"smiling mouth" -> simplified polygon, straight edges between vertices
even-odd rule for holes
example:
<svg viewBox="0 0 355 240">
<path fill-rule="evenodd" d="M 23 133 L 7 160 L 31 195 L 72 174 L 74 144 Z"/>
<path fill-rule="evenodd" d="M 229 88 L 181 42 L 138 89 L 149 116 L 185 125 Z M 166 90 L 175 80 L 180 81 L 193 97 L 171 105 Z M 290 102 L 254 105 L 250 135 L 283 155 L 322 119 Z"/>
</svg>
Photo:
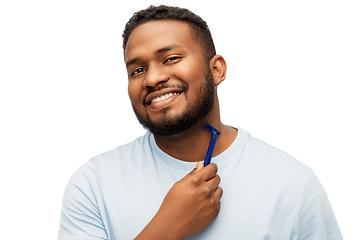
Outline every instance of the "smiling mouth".
<svg viewBox="0 0 355 240">
<path fill-rule="evenodd" d="M 174 102 L 176 101 L 181 94 L 183 92 L 170 91 L 172 92 L 167 92 L 163 93 L 153 94 L 146 99 L 148 100 L 147 104 L 151 110 L 155 111 L 167 108 L 168 107 Z"/>
<path fill-rule="evenodd" d="M 170 100 L 177 97 L 186 90 L 184 89 L 186 88 L 181 88 L 171 87 L 173 88 L 166 87 L 168 88 L 163 88 L 163 89 L 148 93 L 144 98 L 143 101 L 143 106 L 157 105 L 164 102 L 165 100 L 165 102 L 170 99 Z"/>
<path fill-rule="evenodd" d="M 173 96 L 180 95 L 180 93 L 175 92 L 172 92 L 165 94 L 154 98 L 149 104 L 150 105 L 151 103 L 158 102 L 165 100 Z"/>
</svg>

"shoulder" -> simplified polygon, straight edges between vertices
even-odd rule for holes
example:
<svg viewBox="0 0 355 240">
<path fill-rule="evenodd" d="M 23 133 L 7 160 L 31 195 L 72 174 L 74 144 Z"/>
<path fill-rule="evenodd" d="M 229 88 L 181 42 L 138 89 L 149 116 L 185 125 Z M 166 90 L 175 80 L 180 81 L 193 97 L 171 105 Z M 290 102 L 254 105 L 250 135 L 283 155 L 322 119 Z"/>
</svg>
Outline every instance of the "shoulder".
<svg viewBox="0 0 355 240">
<path fill-rule="evenodd" d="M 285 170 L 289 169 L 293 171 L 297 171 L 298 170 L 303 172 L 308 175 L 311 169 L 300 161 L 291 156 L 287 153 L 273 146 L 268 143 L 253 136 L 246 132 L 246 134 L 244 146 L 248 155 L 254 159 L 259 164 L 263 165 L 265 164 L 271 167 L 276 167 L 281 170 Z"/>
<path fill-rule="evenodd" d="M 307 166 L 285 152 L 259 139 L 252 136 L 247 132 L 243 132 L 245 136 L 239 150 L 238 150 L 240 158 L 238 168 L 241 169 L 245 178 L 249 179 L 251 183 L 255 183 L 260 184 L 266 187 L 269 186 L 274 186 L 273 189 L 278 190 L 281 195 L 292 189 L 293 193 L 292 194 L 296 193 L 301 195 L 307 183 L 311 171 L 311 168 Z"/>
<path fill-rule="evenodd" d="M 129 143 L 119 146 L 118 147 L 114 149 L 100 154 L 92 158 L 95 161 L 103 159 L 109 159 L 118 157 L 124 155 L 138 153 L 142 151 L 146 151 L 149 150 L 150 146 L 150 139 L 152 134 L 148 131 L 146 134 L 140 137 Z"/>
<path fill-rule="evenodd" d="M 91 164 L 82 167 L 87 168 L 90 166 L 94 166 L 99 172 L 104 171 L 109 171 L 117 168 L 115 167 L 119 166 L 123 167 L 128 164 L 132 164 L 132 161 L 129 161 L 129 159 L 140 159 L 142 155 L 147 154 L 151 149 L 150 143 L 151 133 L 147 132 L 146 134 L 140 137 L 129 143 L 119 146 L 114 149 L 100 154 L 94 157 L 90 160 Z"/>
<path fill-rule="evenodd" d="M 151 134 L 148 131 L 148 133 L 134 140 L 133 142 L 122 145 L 114 149 L 100 154 L 92 158 L 87 162 L 75 171 L 68 183 L 70 189 L 71 187 L 80 188 L 94 188 L 99 182 L 102 175 L 109 174 L 113 171 L 116 171 L 122 167 L 117 168 L 119 165 L 126 164 L 132 164 L 132 161 L 129 161 L 129 159 L 133 158 L 139 154 L 141 154 L 149 149 L 149 139 Z"/>
</svg>

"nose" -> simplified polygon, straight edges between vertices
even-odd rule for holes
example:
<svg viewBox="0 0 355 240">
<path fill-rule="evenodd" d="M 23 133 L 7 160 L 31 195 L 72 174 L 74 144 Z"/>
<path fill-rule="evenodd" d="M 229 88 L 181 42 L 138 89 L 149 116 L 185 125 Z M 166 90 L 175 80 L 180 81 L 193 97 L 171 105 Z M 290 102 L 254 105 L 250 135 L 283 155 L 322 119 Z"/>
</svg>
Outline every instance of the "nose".
<svg viewBox="0 0 355 240">
<path fill-rule="evenodd" d="M 148 67 L 145 77 L 144 83 L 144 87 L 156 87 L 159 83 L 163 83 L 168 81 L 170 77 L 169 76 L 163 69 L 163 66 L 156 65 L 152 65 Z"/>
</svg>

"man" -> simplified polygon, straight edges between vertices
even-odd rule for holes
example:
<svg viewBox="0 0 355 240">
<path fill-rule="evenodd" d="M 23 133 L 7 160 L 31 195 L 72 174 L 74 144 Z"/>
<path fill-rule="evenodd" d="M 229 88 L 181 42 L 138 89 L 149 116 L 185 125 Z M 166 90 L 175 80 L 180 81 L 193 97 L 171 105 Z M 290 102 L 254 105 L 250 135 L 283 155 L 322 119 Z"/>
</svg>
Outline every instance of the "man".
<svg viewBox="0 0 355 240">
<path fill-rule="evenodd" d="M 227 126 L 221 122 L 216 87 L 226 78 L 226 63 L 222 56 L 216 54 L 212 38 L 205 21 L 186 9 L 158 6 L 137 12 L 127 24 L 123 35 L 124 58 L 129 79 L 128 90 L 133 109 L 140 123 L 149 130 L 146 135 L 128 144 L 95 157 L 77 171 L 70 180 L 64 196 L 59 239 L 249 239 L 342 239 L 339 229 L 325 192 L 311 169 L 284 153 L 249 135 L 246 131 Z M 203 127 L 206 121 L 220 131 L 214 150 L 212 163 L 204 167 L 203 162 L 212 134 Z"/>
</svg>

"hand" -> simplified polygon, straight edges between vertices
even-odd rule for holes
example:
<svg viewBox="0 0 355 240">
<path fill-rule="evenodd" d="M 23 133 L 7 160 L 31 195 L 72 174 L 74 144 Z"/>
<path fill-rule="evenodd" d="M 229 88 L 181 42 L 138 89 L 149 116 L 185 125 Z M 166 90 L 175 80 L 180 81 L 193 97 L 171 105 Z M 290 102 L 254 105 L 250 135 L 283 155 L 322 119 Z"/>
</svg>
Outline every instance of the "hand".
<svg viewBox="0 0 355 240">
<path fill-rule="evenodd" d="M 217 174 L 217 165 L 213 163 L 203 168 L 203 163 L 199 162 L 195 169 L 172 187 L 166 196 L 162 204 L 158 214 L 164 214 L 163 218 L 166 222 L 170 222 L 169 226 L 182 234 L 183 239 L 197 234 L 201 232 L 213 222 L 217 216 L 220 210 L 220 201 L 223 192 L 220 186 L 220 178 Z"/>
<path fill-rule="evenodd" d="M 198 234 L 208 227 L 216 218 L 220 210 L 220 202 L 223 192 L 220 186 L 220 178 L 217 174 L 218 169 L 216 164 L 212 163 L 205 167 L 203 167 L 203 163 L 199 162 L 194 170 L 182 179 L 174 184 L 165 197 L 159 210 L 152 220 L 141 233 L 142 234 L 152 237 L 154 234 L 154 239 L 159 239 L 158 235 L 163 239 L 183 239 Z M 145 230 L 147 235 L 143 234 Z"/>
</svg>

